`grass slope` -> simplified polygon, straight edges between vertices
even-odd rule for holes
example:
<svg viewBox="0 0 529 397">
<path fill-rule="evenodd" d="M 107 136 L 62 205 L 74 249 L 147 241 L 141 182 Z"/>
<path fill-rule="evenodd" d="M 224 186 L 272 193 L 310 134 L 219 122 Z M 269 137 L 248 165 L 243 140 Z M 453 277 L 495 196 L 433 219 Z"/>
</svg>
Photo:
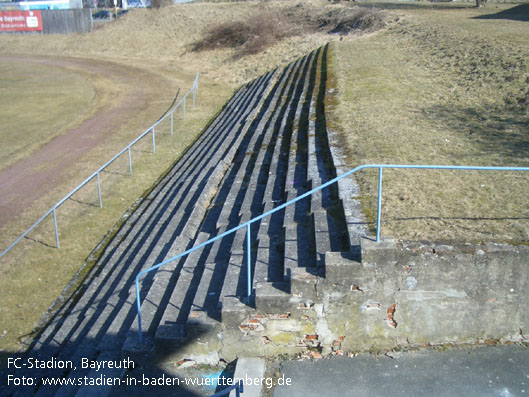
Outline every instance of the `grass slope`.
<svg viewBox="0 0 529 397">
<path fill-rule="evenodd" d="M 290 9 L 294 6 L 302 17 L 314 9 L 320 13 L 337 7 L 315 0 L 296 3 L 276 2 L 254 2 L 230 4 L 189 4 L 172 6 L 158 10 L 131 10 L 124 18 L 100 26 L 93 33 L 74 35 L 0 35 L 0 50 L 1 54 L 34 55 L 81 58 L 86 62 L 111 62 L 116 68 L 131 67 L 138 69 L 138 79 L 152 87 L 155 95 L 143 111 L 115 130 L 105 141 L 84 155 L 68 171 L 63 181 L 38 200 L 14 221 L 0 228 L 0 247 L 6 247 L 21 233 L 70 190 L 152 124 L 166 110 L 179 86 L 186 93 L 197 71 L 201 73 L 197 108 L 192 112 L 188 103 L 186 123 L 176 120 L 175 137 L 170 137 L 167 125 L 157 129 L 156 155 L 151 153 L 149 136 L 132 151 L 134 175 L 129 178 L 126 156 L 102 176 L 103 209 L 97 208 L 97 193 L 95 182 L 81 191 L 57 212 L 62 249 L 55 250 L 52 219 L 48 220 L 0 261 L 0 348 L 5 354 L 24 348 L 42 315 L 84 263 L 93 264 L 90 253 L 123 214 L 181 154 L 198 135 L 205 124 L 222 106 L 236 87 L 276 67 L 283 66 L 338 36 L 322 31 L 313 31 L 280 40 L 256 55 L 239 57 L 237 48 L 226 48 L 197 52 L 192 50 L 192 45 L 204 37 L 210 25 L 244 18 L 265 8 Z M 99 90 L 94 99 L 99 106 L 108 105 L 119 96 L 128 95 L 130 87 L 117 86 L 106 93 Z M 96 87 L 110 87 L 116 82 L 98 77 Z M 43 123 L 44 135 L 49 136 L 52 127 Z M 61 85 L 61 79 L 50 76 L 49 81 Z M 43 81 L 43 89 L 48 81 Z"/>
<path fill-rule="evenodd" d="M 527 97 L 529 90 L 529 26 L 526 21 L 500 17 L 503 11 L 514 6 L 494 5 L 481 9 L 446 6 L 424 6 L 401 13 L 401 21 L 382 33 L 334 46 L 333 61 L 339 94 L 339 104 L 331 113 L 348 142 L 350 166 L 371 163 L 393 163 L 502 166 L 529 166 L 528 116 Z M 529 241 L 529 215 L 526 199 L 529 193 L 528 175 L 509 173 L 399 171 L 385 171 L 382 224 L 383 234 L 399 238 L 477 241 Z M 359 176 L 363 194 L 360 199 L 372 225 L 375 220 L 377 172 L 366 172 Z M 391 8 L 408 8 L 405 3 Z"/>
</svg>

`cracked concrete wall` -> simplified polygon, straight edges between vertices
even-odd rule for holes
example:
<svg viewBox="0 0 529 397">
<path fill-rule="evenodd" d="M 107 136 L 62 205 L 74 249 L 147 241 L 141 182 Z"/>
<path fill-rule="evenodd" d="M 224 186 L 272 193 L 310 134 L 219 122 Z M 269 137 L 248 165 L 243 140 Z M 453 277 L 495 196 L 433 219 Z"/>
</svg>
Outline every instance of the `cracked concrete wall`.
<svg viewBox="0 0 529 397">
<path fill-rule="evenodd" d="M 488 342 L 492 340 L 529 341 L 529 313 L 526 309 L 529 303 L 529 247 L 523 245 L 516 247 L 504 244 L 473 245 L 469 244 L 453 245 L 386 240 L 379 244 L 362 240 L 362 263 L 349 260 L 342 253 L 326 253 L 326 277 L 311 276 L 303 273 L 292 275 L 290 305 L 283 305 L 288 308 L 290 329 L 281 329 L 264 324 L 258 331 L 248 331 L 261 335 L 268 344 L 279 345 L 283 342 L 284 352 L 316 347 L 323 354 L 375 349 L 393 348 L 404 345 Z M 311 336 L 312 343 L 307 344 L 307 336 Z"/>
<path fill-rule="evenodd" d="M 186 340 L 185 345 L 173 359 L 191 358 L 199 362 L 202 354 L 207 361 L 217 357 L 229 361 L 244 355 L 261 356 L 303 353 L 313 357 L 329 354 L 343 355 L 351 352 L 433 344 L 490 342 L 495 341 L 513 341 L 529 343 L 529 259 L 529 247 L 500 244 L 473 245 L 467 244 L 453 245 L 385 240 L 379 244 L 362 240 L 362 262 L 347 259 L 347 253 L 326 253 L 325 277 L 311 269 L 296 269 L 290 280 L 290 294 L 267 286 L 258 289 L 257 306 L 220 323 L 210 322 L 209 331 L 202 327 L 197 340 Z M 259 299 L 259 290 L 266 292 L 267 296 Z"/>
<path fill-rule="evenodd" d="M 355 316 L 359 326 L 354 336 L 374 345 L 393 347 L 400 344 L 463 343 L 495 339 L 523 341 L 525 333 L 529 334 L 529 316 L 526 308 L 529 302 L 528 276 L 529 270 L 529 246 L 514 247 L 506 244 L 492 244 L 480 245 L 462 244 L 450 246 L 444 244 L 385 241 L 381 246 L 364 239 L 362 249 L 362 268 L 359 272 L 357 298 L 352 303 L 355 307 L 361 299 L 365 302 L 360 305 L 359 311 L 365 313 L 363 317 Z M 366 343 L 358 342 L 351 345 L 366 348 Z"/>
</svg>

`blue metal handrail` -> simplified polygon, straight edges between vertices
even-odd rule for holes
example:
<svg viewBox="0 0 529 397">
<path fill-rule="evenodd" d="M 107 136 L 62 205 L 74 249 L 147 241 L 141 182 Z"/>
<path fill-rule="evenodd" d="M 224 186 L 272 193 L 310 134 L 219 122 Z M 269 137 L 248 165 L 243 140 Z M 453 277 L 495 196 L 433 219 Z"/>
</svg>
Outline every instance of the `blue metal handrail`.
<svg viewBox="0 0 529 397">
<path fill-rule="evenodd" d="M 400 169 L 427 169 L 450 170 L 500 171 L 529 171 L 529 167 L 494 167 L 472 166 L 447 166 L 425 165 L 396 165 L 374 164 L 369 164 L 357 167 L 293 199 L 244 223 L 237 226 L 215 237 L 184 252 L 138 273 L 135 280 L 136 294 L 136 301 L 138 316 L 138 324 L 139 340 L 142 344 L 141 315 L 141 308 L 139 290 L 139 278 L 148 273 L 172 262 L 245 227 L 247 228 L 247 297 L 250 298 L 252 289 L 251 286 L 251 262 L 250 225 L 255 222 L 280 210 L 314 193 L 323 189 L 360 170 L 373 168 L 379 170 L 378 194 L 377 217 L 376 242 L 380 242 L 381 220 L 382 182 L 383 168 Z"/>
<path fill-rule="evenodd" d="M 99 174 L 107 167 L 111 164 L 118 158 L 126 152 L 128 153 L 129 171 L 130 176 L 132 176 L 132 170 L 131 147 L 149 133 L 152 133 L 152 139 L 153 153 L 155 153 L 155 128 L 170 115 L 170 127 L 171 135 L 173 135 L 174 112 L 182 105 L 182 117 L 185 121 L 185 106 L 187 97 L 192 94 L 193 107 L 195 106 L 196 94 L 198 88 L 199 78 L 199 74 L 197 73 L 192 86 L 188 92 L 162 117 L 155 123 L 136 138 L 117 154 L 87 178 L 57 203 L 14 241 L 10 246 L 0 253 L 0 259 L 45 219 L 52 214 L 53 216 L 56 244 L 56 248 L 60 249 L 58 228 L 56 215 L 56 211 L 61 205 L 89 182 L 95 178 L 97 179 L 97 183 L 99 207 L 102 208 L 102 198 Z"/>
</svg>

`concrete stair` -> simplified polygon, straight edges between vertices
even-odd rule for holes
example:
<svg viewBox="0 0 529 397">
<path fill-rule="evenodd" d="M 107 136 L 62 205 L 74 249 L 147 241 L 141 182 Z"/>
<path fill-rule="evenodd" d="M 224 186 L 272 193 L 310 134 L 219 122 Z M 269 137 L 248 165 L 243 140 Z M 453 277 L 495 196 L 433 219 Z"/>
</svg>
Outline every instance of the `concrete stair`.
<svg viewBox="0 0 529 397">
<path fill-rule="evenodd" d="M 134 279 L 139 272 L 178 254 L 280 205 L 335 177 L 335 156 L 327 135 L 324 110 L 327 47 L 324 47 L 291 64 L 283 70 L 270 72 L 238 90 L 200 137 L 140 204 L 108 246 L 75 298 L 59 312 L 36 340 L 28 356 L 80 362 L 84 358 L 91 360 L 117 360 L 121 357 L 130 357 L 143 363 L 155 357 L 168 360 L 183 356 L 210 359 L 217 357 L 231 337 L 237 339 L 242 330 L 254 328 L 244 322 L 258 313 L 284 313 L 315 300 L 315 285 L 322 277 L 343 282 L 344 273 L 333 256 L 345 251 L 355 261 L 360 230 L 358 208 L 347 202 L 355 187 L 344 182 L 305 199 L 251 225 L 251 252 L 247 252 L 246 227 L 148 274 L 141 281 L 140 297 L 143 343 L 139 344 Z M 54 386 L 37 384 L 33 389 L 16 388 L 7 395 L 89 395 L 91 389 L 79 386 Z M 95 375 L 92 368 L 71 371 L 43 370 L 37 376 L 75 378 Z M 251 254 L 251 288 L 249 296 L 247 286 L 247 254 Z M 247 334 L 240 347 L 251 350 L 253 339 Z M 111 392 L 111 387 L 97 389 L 100 395 Z M 108 372 L 109 376 L 123 376 L 115 370 Z M 333 258 L 333 264 L 326 266 L 328 254 Z"/>
</svg>

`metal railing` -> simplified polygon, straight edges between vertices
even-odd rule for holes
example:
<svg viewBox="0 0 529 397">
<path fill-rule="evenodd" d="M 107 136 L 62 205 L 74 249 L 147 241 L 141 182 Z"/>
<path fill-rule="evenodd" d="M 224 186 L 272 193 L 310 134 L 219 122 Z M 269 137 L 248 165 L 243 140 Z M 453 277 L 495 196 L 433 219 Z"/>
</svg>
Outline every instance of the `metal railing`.
<svg viewBox="0 0 529 397">
<path fill-rule="evenodd" d="M 174 120 L 174 115 L 178 108 L 182 105 L 182 119 L 185 120 L 186 112 L 186 98 L 190 95 L 192 95 L 193 108 L 195 105 L 199 79 L 199 74 L 197 73 L 192 86 L 188 92 L 162 117 L 150 127 L 141 134 L 95 172 L 92 174 L 58 202 L 38 220 L 24 232 L 8 247 L 0 254 L 0 259 L 51 214 L 53 217 L 56 245 L 56 249 L 60 249 L 58 227 L 56 214 L 56 210 L 83 187 L 95 178 L 97 180 L 97 184 L 99 207 L 103 207 L 101 190 L 100 173 L 117 159 L 125 153 L 129 154 L 128 155 L 129 173 L 132 177 L 132 166 L 131 147 L 148 134 L 152 133 L 152 150 L 155 154 L 156 147 L 155 129 L 160 123 L 170 117 L 170 132 L 173 136 Z"/>
<path fill-rule="evenodd" d="M 251 224 L 280 210 L 321 190 L 358 171 L 365 169 L 379 169 L 378 188 L 377 219 L 376 238 L 377 244 L 380 240 L 381 228 L 382 179 L 383 175 L 383 169 L 387 168 L 394 169 L 426 169 L 449 170 L 499 171 L 529 171 L 529 167 L 493 167 L 471 166 L 446 166 L 424 165 L 394 165 L 371 164 L 359 166 L 305 193 L 281 205 L 225 232 L 184 252 L 138 273 L 135 279 L 136 297 L 136 301 L 138 316 L 138 322 L 139 342 L 142 343 L 141 315 L 141 307 L 139 291 L 139 281 L 140 277 L 148 273 L 172 262 L 220 239 L 245 227 L 247 228 L 246 248 L 247 252 L 247 297 L 249 301 L 252 292 L 251 267 L 251 233 L 250 228 Z"/>
<path fill-rule="evenodd" d="M 384 164 L 368 164 L 359 166 L 283 204 L 221 234 L 180 254 L 166 260 L 156 265 L 142 271 L 136 276 L 136 306 L 138 313 L 138 333 L 140 343 L 143 343 L 141 324 L 141 310 L 139 280 L 141 276 L 168 264 L 176 260 L 197 250 L 245 227 L 246 228 L 247 290 L 247 297 L 249 302 L 252 291 L 251 264 L 251 240 L 250 225 L 302 199 L 339 181 L 358 171 L 371 168 L 378 169 L 378 192 L 376 242 L 380 242 L 380 224 L 382 216 L 382 172 L 383 168 L 400 169 L 404 168 L 409 169 L 463 170 L 468 171 L 529 171 L 529 167 L 491 167 L 469 166 L 429 165 L 406 165 Z"/>
</svg>

